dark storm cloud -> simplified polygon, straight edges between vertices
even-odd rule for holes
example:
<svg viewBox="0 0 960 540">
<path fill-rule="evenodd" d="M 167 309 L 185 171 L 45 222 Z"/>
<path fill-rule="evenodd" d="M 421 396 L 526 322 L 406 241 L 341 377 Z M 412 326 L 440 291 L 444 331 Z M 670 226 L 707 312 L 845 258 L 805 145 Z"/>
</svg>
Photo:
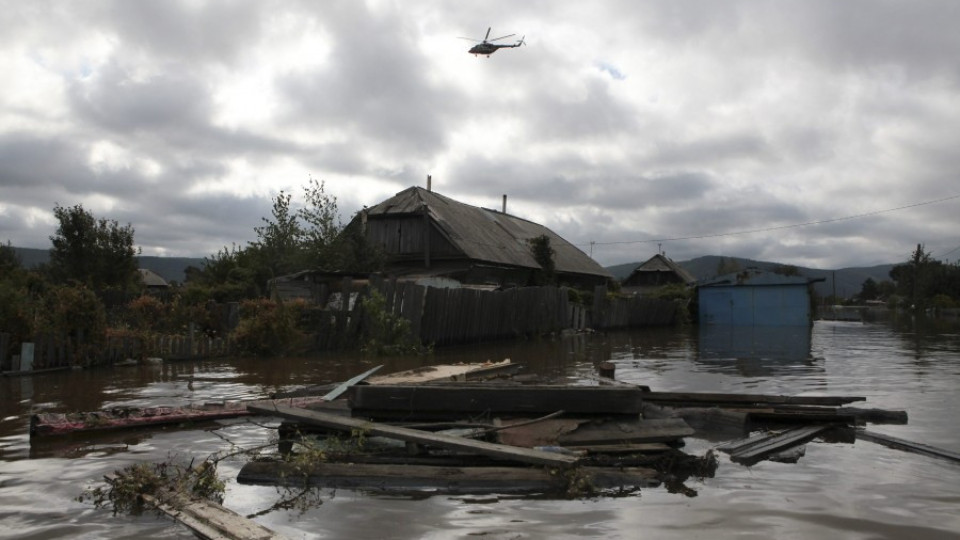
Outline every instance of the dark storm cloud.
<svg viewBox="0 0 960 540">
<path fill-rule="evenodd" d="M 429 83 L 421 66 L 425 58 L 415 42 L 415 33 L 411 24 L 390 9 L 385 13 L 370 13 L 362 3 L 348 2 L 324 7 L 324 23 L 333 40 L 328 62 L 316 70 L 282 76 L 277 85 L 284 97 L 288 122 L 339 130 L 352 141 L 356 153 L 383 152 L 392 157 L 411 159 L 429 157 L 442 150 L 445 144 L 448 130 L 445 121 L 463 100 L 455 93 Z"/>
<path fill-rule="evenodd" d="M 30 133 L 16 132 L 0 134 L 0 184 L 5 190 L 16 187 L 25 188 L 47 189 L 51 186 L 63 185 L 69 179 L 73 179 L 77 182 L 89 181 L 90 175 L 85 166 L 85 158 L 81 148 L 70 142 L 56 137 L 44 137 Z"/>
</svg>

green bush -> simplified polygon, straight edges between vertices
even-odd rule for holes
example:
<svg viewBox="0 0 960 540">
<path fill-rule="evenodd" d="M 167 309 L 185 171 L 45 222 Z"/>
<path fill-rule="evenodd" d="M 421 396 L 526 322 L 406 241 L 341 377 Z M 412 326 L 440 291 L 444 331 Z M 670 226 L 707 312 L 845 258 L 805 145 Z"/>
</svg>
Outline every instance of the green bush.
<svg viewBox="0 0 960 540">
<path fill-rule="evenodd" d="M 304 301 L 298 300 L 285 303 L 264 299 L 241 301 L 240 308 L 240 321 L 235 332 L 237 344 L 241 352 L 258 356 L 275 356 L 304 348 L 305 334 L 296 327 L 306 306 Z"/>
<path fill-rule="evenodd" d="M 417 354 L 421 352 L 421 347 L 411 334 L 410 325 L 408 320 L 398 316 L 387 310 L 385 300 L 382 294 L 375 290 L 361 300 L 362 304 L 364 325 L 362 329 L 361 348 L 362 353 L 375 356 L 386 355 Z"/>
<path fill-rule="evenodd" d="M 106 311 L 103 304 L 92 290 L 84 285 L 53 286 L 44 296 L 36 330 L 39 333 L 48 333 L 57 338 L 67 338 L 75 344 L 75 356 L 72 361 L 78 365 L 87 365 L 97 361 L 106 337 Z"/>
</svg>

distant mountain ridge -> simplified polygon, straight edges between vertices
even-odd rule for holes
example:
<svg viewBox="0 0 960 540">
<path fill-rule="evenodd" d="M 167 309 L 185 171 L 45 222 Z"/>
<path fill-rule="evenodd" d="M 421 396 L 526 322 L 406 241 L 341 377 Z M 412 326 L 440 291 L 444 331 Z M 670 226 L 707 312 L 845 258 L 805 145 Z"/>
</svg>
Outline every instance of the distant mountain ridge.
<svg viewBox="0 0 960 540">
<path fill-rule="evenodd" d="M 821 296 L 835 295 L 842 297 L 850 297 L 861 291 L 863 282 L 870 278 L 877 282 L 890 280 L 889 272 L 897 264 L 886 264 L 867 267 L 851 267 L 832 270 L 816 269 L 797 266 L 798 274 L 811 279 L 825 279 L 813 285 L 815 290 Z M 722 260 L 734 261 L 742 268 L 754 267 L 762 270 L 771 271 L 777 267 L 788 266 L 781 263 L 740 258 L 710 255 L 676 262 L 699 280 L 713 278 Z M 624 279 L 638 266 L 644 262 L 643 261 L 605 267 L 609 272 L 620 280 Z"/>
<path fill-rule="evenodd" d="M 163 277 L 167 282 L 175 281 L 179 283 L 184 283 L 186 276 L 186 269 L 190 266 L 201 268 L 204 262 L 205 258 L 143 256 L 137 257 L 140 268 L 148 269 Z M 22 264 L 25 268 L 32 268 L 49 262 L 49 250 L 32 248 L 25 248 L 13 247 Z"/>
</svg>

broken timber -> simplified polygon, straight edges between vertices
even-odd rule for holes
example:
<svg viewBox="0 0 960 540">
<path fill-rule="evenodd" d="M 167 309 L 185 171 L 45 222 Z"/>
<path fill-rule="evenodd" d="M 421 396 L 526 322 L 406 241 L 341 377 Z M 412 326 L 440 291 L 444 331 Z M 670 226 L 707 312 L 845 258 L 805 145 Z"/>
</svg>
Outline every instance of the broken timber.
<svg viewBox="0 0 960 540">
<path fill-rule="evenodd" d="M 305 469 L 302 465 L 280 462 L 251 462 L 244 465 L 238 475 L 237 482 L 245 484 L 288 485 L 299 486 L 308 485 L 326 488 L 359 489 L 370 491 L 403 491 L 426 490 L 448 494 L 523 493 L 553 493 L 565 491 L 570 480 L 566 475 L 539 468 L 490 466 L 486 467 L 458 467 L 390 464 L 385 465 L 319 462 Z M 610 468 L 585 467 L 576 469 L 576 479 L 586 479 L 593 488 L 610 489 L 633 487 L 653 487 L 659 485 L 658 474 L 654 469 L 635 467 L 618 469 Z"/>
<path fill-rule="evenodd" d="M 148 494 L 141 494 L 142 500 L 187 527 L 198 537 L 209 540 L 284 540 L 285 537 L 234 512 L 212 501 L 196 498 L 191 498 L 168 490 L 164 495 L 163 500 Z M 112 484 L 117 478 L 109 476 L 105 479 Z"/>
<path fill-rule="evenodd" d="M 960 463 L 960 453 L 902 439 L 878 433 L 865 430 L 856 431 L 856 438 L 872 442 L 892 448 L 946 460 L 956 463 Z"/>
<path fill-rule="evenodd" d="M 38 437 L 109 431 L 134 428 L 161 426 L 191 422 L 203 422 L 247 416 L 252 414 L 248 409 L 249 404 L 267 407 L 278 404 L 300 407 L 323 402 L 323 398 L 314 397 L 274 400 L 261 400 L 249 402 L 230 402 L 204 405 L 203 407 L 160 407 L 138 408 L 117 408 L 101 411 L 74 413 L 38 413 L 31 416 L 30 425 L 30 438 Z"/>
<path fill-rule="evenodd" d="M 718 446 L 719 450 L 730 454 L 732 461 L 745 465 L 752 465 L 770 456 L 803 444 L 812 440 L 825 431 L 835 427 L 828 425 L 816 425 L 793 429 L 777 434 L 761 434 L 737 441 Z"/>
<path fill-rule="evenodd" d="M 546 466 L 563 467 L 573 465 L 579 458 L 530 449 L 490 443 L 395 426 L 284 406 L 268 407 L 250 407 L 260 414 L 277 416 L 307 424 L 316 425 L 346 431 L 358 430 L 367 434 L 383 436 L 420 444 L 485 455 L 493 458 Z"/>
<path fill-rule="evenodd" d="M 558 443 L 564 446 L 595 446 L 609 444 L 649 443 L 664 442 L 671 442 L 694 434 L 694 430 L 681 418 L 666 418 L 664 419 L 650 419 L 627 421 L 614 421 L 592 422 L 581 425 L 574 431 L 559 436 Z"/>
<path fill-rule="evenodd" d="M 513 386 L 478 385 L 436 386 L 430 385 L 408 386 L 377 386 L 370 385 L 352 387 L 348 397 L 355 415 L 381 418 L 402 419 L 425 418 L 441 418 L 450 416 L 451 412 L 471 414 L 485 413 L 496 414 L 546 414 L 561 410 L 569 414 L 603 414 L 636 415 L 640 413 L 643 393 L 639 388 L 617 387 L 533 385 Z"/>
</svg>

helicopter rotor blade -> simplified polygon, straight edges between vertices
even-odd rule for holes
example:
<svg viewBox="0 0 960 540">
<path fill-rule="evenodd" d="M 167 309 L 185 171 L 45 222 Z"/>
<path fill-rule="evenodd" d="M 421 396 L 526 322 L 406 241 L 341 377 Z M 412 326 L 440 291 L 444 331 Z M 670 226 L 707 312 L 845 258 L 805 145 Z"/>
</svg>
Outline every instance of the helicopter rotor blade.
<svg viewBox="0 0 960 540">
<path fill-rule="evenodd" d="M 479 40 L 474 39 L 476 38 L 463 37 L 456 37 L 459 39 L 467 40 L 479 43 L 481 41 Z"/>
<path fill-rule="evenodd" d="M 488 27 L 488 30 L 483 41 L 487 41 L 487 38 L 489 38 L 489 35 L 492 29 L 492 27 Z"/>
<path fill-rule="evenodd" d="M 514 34 L 511 34 L 503 36 L 490 40 L 489 41 L 491 42 L 500 40 L 514 36 L 515 36 L 515 32 Z"/>
</svg>

